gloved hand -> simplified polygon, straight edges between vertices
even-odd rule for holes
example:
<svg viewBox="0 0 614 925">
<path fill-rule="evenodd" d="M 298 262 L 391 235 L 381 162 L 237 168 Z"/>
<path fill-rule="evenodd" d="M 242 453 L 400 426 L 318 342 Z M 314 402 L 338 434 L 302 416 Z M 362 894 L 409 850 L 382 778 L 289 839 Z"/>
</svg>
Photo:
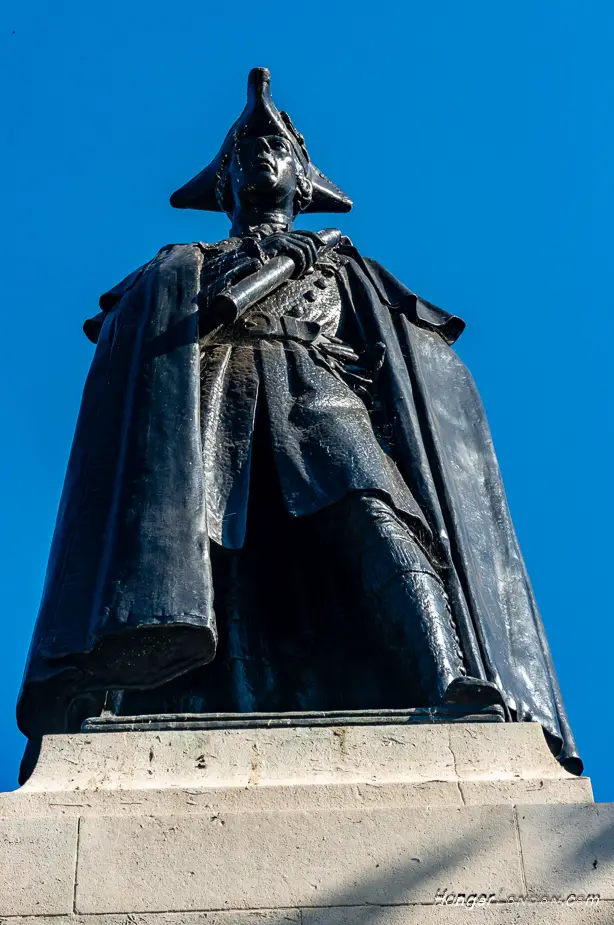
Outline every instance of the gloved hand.
<svg viewBox="0 0 614 925">
<path fill-rule="evenodd" d="M 305 229 L 285 232 L 279 232 L 263 237 L 259 242 L 261 250 L 269 257 L 284 255 L 290 257 L 296 265 L 296 270 L 292 277 L 294 279 L 300 278 L 312 269 L 318 258 L 318 249 L 323 243 L 317 233 Z"/>
</svg>

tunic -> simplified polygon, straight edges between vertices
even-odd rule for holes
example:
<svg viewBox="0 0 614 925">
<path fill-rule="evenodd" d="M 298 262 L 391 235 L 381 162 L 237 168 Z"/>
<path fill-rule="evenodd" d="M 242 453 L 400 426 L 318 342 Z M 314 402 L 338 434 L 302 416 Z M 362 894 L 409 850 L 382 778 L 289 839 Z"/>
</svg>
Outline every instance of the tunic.
<svg viewBox="0 0 614 925">
<path fill-rule="evenodd" d="M 424 535 L 430 533 L 421 511 L 395 465 L 378 440 L 365 403 L 347 381 L 364 381 L 367 374 L 354 347 L 364 355 L 366 343 L 348 345 L 337 335 L 344 334 L 342 302 L 337 275 L 343 264 L 333 254 L 318 261 L 312 272 L 299 280 L 290 280 L 227 327 L 204 341 L 201 354 L 201 425 L 208 532 L 211 540 L 228 548 L 241 548 L 245 538 L 253 441 L 258 402 L 265 402 L 267 429 L 286 510 L 295 517 L 312 514 L 342 499 L 350 491 L 374 492 L 384 497 Z M 201 293 L 220 278 L 220 258 L 236 259 L 241 239 L 230 239 L 206 253 L 201 276 Z"/>
</svg>

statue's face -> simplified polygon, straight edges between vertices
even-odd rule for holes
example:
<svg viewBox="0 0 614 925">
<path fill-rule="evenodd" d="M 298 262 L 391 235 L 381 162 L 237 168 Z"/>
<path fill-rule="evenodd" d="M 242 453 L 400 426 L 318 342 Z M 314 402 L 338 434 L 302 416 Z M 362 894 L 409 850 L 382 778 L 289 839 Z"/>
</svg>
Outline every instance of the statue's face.
<svg viewBox="0 0 614 925">
<path fill-rule="evenodd" d="M 296 192 L 299 170 L 292 147 L 286 139 L 278 135 L 240 138 L 235 145 L 228 168 L 234 202 L 248 201 L 253 204 L 272 206 L 291 200 Z"/>
</svg>

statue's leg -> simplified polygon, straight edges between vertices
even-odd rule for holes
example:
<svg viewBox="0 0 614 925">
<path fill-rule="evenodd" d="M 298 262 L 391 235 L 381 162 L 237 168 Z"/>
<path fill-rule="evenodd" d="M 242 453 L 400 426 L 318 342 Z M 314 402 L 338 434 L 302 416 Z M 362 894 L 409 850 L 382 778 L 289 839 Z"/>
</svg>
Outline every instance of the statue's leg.
<svg viewBox="0 0 614 925">
<path fill-rule="evenodd" d="M 467 677 L 463 656 L 444 586 L 426 552 L 409 527 L 383 499 L 355 492 L 324 512 L 328 534 L 327 544 L 332 543 L 354 588 L 360 589 L 362 609 L 397 666 L 404 663 L 417 674 L 421 695 L 427 704 L 459 703 L 488 704 L 500 702 L 500 696 L 494 685 Z"/>
</svg>

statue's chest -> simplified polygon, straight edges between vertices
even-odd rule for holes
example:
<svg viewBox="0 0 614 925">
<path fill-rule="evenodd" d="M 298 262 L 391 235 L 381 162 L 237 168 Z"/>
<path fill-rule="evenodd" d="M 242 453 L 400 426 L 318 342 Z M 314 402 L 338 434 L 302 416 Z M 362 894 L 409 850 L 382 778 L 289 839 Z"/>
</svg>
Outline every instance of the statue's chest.
<svg viewBox="0 0 614 925">
<path fill-rule="evenodd" d="M 334 272 L 329 266 L 317 264 L 313 271 L 301 279 L 288 281 L 258 304 L 256 309 L 264 311 L 272 317 L 288 316 L 311 322 L 317 322 L 325 333 L 335 335 L 340 324 L 342 305 L 340 292 Z"/>
<path fill-rule="evenodd" d="M 271 318 L 288 316 L 306 321 L 318 323 L 325 334 L 335 335 L 341 322 L 342 302 L 336 275 L 338 264 L 337 255 L 328 254 L 319 260 L 311 272 L 300 279 L 286 281 L 279 288 L 249 309 L 243 318 L 243 324 L 251 312 L 264 312 Z M 214 246 L 207 246 L 207 255 L 201 273 L 201 287 L 205 289 L 209 286 L 215 284 L 221 274 L 229 270 L 236 259 L 237 249 L 236 239 L 229 239 Z"/>
</svg>

